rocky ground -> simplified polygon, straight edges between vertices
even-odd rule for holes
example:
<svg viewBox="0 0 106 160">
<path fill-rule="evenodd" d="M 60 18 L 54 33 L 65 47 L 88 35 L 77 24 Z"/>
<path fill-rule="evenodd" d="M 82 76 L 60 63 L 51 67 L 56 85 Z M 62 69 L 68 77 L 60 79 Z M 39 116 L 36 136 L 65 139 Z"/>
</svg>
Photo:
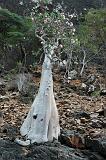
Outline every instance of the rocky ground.
<svg viewBox="0 0 106 160">
<path fill-rule="evenodd" d="M 91 152 L 87 150 L 83 150 L 81 151 L 77 149 L 66 147 L 68 146 L 61 145 L 61 144 L 57 142 L 41 144 L 39 145 L 35 144 L 31 145 L 28 147 L 22 147 L 10 141 L 6 140 L 0 140 L 0 160 L 105 160 L 105 159 L 101 157 L 101 156 L 94 152 Z"/>
<path fill-rule="evenodd" d="M 40 77 L 40 73 L 34 73 L 32 79 L 30 91 L 29 90 L 24 94 L 18 92 L 17 87 L 13 80 L 9 81 L 4 77 L 0 79 L 0 160 L 13 159 L 25 159 L 32 160 L 30 159 L 43 160 L 55 160 L 60 159 L 66 160 L 70 159 L 75 160 L 84 160 L 88 159 L 93 160 L 101 160 L 105 159 L 106 155 L 106 108 L 105 110 L 106 103 L 106 99 L 105 95 L 96 94 L 92 95 L 87 95 L 85 87 L 82 87 L 82 83 L 87 84 L 85 81 L 77 80 L 72 80 L 65 84 L 62 82 L 62 78 L 56 74 L 54 77 L 54 91 L 56 102 L 58 109 L 60 118 L 61 134 L 58 142 L 54 142 L 50 144 L 48 143 L 39 145 L 35 144 L 25 148 L 17 145 L 14 141 L 15 137 L 20 137 L 19 130 L 22 123 L 28 112 L 32 102 L 33 97 L 32 96 L 37 93 Z M 27 94 L 30 93 L 30 95 Z"/>
</svg>

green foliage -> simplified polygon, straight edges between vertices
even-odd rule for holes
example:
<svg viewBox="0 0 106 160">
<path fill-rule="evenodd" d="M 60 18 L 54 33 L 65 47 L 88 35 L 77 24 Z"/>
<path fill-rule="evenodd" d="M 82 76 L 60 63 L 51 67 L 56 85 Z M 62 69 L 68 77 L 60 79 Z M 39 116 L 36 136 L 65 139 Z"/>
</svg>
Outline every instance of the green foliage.
<svg viewBox="0 0 106 160">
<path fill-rule="evenodd" d="M 6 9 L 4 9 L 0 8 L 0 14 L 1 20 L 5 20 L 10 23 L 13 24 L 14 24 L 18 26 L 24 26 L 24 22 L 21 16 L 16 15 L 18 14 L 12 13 Z"/>
<path fill-rule="evenodd" d="M 0 35 L 2 42 L 13 45 L 15 44 L 22 43 L 28 43 L 33 45 L 34 47 L 37 39 L 36 36 L 36 34 L 41 35 L 45 34 L 45 38 L 47 42 L 53 44 L 57 38 L 60 39 L 64 39 L 64 42 L 69 42 L 68 39 L 68 38 L 71 39 L 72 33 L 72 27 L 69 26 L 70 24 L 66 18 L 65 20 L 65 16 L 63 13 L 59 13 L 59 12 L 55 10 L 52 12 L 45 10 L 43 12 L 39 13 L 39 9 L 38 7 L 38 11 L 36 7 L 36 11 L 37 12 L 33 13 L 33 17 L 34 21 L 32 21 L 32 19 L 28 17 L 23 17 L 9 11 L 5 9 L 0 9 L 0 15 L 1 19 L 0 23 L 1 29 L 1 33 Z M 45 1 L 45 4 L 49 2 L 47 1 Z M 68 23 L 69 25 L 66 24 Z M 66 39 L 67 38 L 67 41 Z"/>
<path fill-rule="evenodd" d="M 98 97 L 100 96 L 100 90 L 98 90 L 94 91 L 91 95 L 91 96 Z"/>
<path fill-rule="evenodd" d="M 106 17 L 106 9 L 100 9 L 98 10 L 92 9 L 86 14 L 85 19 L 85 21 L 84 22 L 80 24 L 78 31 L 78 38 L 80 42 L 80 44 L 85 46 L 85 47 L 90 49 L 94 52 L 96 52 L 102 47 L 105 45 L 106 35 L 106 21 L 105 23 Z"/>
<path fill-rule="evenodd" d="M 38 50 L 40 47 L 40 52 L 38 53 L 41 53 L 42 49 L 41 50 L 42 45 L 40 44 L 39 46 L 39 42 L 41 42 L 41 40 L 38 36 L 38 34 L 40 38 L 43 34 L 44 35 L 43 37 L 47 43 L 48 47 L 49 45 L 53 45 L 55 44 L 57 39 L 62 39 L 62 38 L 66 39 L 67 35 L 70 38 L 72 34 L 72 32 L 69 26 L 67 27 L 66 21 L 63 14 L 59 13 L 58 11 L 54 10 L 54 12 L 50 12 L 45 9 L 44 8 L 43 13 L 39 13 L 39 8 L 40 7 L 36 8 L 36 12 L 33 12 L 32 18 L 27 17 L 23 17 L 13 13 L 5 9 L 0 9 L 0 31 L 1 29 L 0 37 L 1 39 L 0 44 L 5 51 L 8 52 L 7 49 L 8 48 L 10 47 L 11 48 L 15 47 L 19 52 L 19 50 L 23 53 L 27 54 L 27 52 L 29 52 L 35 56 L 35 52 L 36 54 Z M 7 48 L 5 46 L 9 46 Z M 65 27 L 64 25 L 65 23 Z"/>
<path fill-rule="evenodd" d="M 58 4 L 59 3 L 63 3 L 64 6 L 68 8 L 67 9 L 69 12 L 73 10 L 72 9 L 80 14 L 80 13 L 84 11 L 85 7 L 88 11 L 88 9 L 93 8 L 97 9 L 102 7 L 106 7 L 106 0 L 54 0 L 52 1 Z"/>
<path fill-rule="evenodd" d="M 105 22 L 106 18 L 106 9 L 95 10 L 91 9 L 88 13 L 85 18 L 86 18 L 86 21 L 89 27 L 91 32 L 94 39 L 94 42 L 99 43 L 101 43 L 102 42 L 103 44 L 106 38 L 106 20 Z"/>
<path fill-rule="evenodd" d="M 31 25 L 31 20 L 27 18 L 23 17 L 20 16 L 14 13 L 12 13 L 6 9 L 0 9 L 0 28 L 1 32 L 0 35 L 1 39 L 5 41 L 5 43 L 15 44 L 19 41 L 24 41 L 25 39 L 26 34 L 29 30 L 32 24 Z"/>
</svg>

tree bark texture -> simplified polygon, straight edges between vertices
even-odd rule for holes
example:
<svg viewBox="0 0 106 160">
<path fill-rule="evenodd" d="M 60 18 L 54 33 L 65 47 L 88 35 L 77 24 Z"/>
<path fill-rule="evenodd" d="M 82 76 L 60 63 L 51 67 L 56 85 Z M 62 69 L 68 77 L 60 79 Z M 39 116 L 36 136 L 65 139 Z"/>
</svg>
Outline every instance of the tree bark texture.
<svg viewBox="0 0 106 160">
<path fill-rule="evenodd" d="M 53 141 L 53 138 L 58 139 L 60 132 L 59 120 L 58 113 L 54 97 L 53 91 L 53 87 L 52 70 L 52 66 L 50 58 L 46 53 L 45 56 L 44 62 L 42 68 L 42 72 L 40 86 L 38 93 L 38 94 L 35 99 L 27 116 L 27 117 L 21 127 L 20 131 L 22 136 L 26 136 L 26 141 L 22 141 L 18 139 L 16 139 L 17 142 L 22 145 L 25 146 L 30 145 L 28 144 L 36 142 L 38 143 L 50 141 Z"/>
</svg>

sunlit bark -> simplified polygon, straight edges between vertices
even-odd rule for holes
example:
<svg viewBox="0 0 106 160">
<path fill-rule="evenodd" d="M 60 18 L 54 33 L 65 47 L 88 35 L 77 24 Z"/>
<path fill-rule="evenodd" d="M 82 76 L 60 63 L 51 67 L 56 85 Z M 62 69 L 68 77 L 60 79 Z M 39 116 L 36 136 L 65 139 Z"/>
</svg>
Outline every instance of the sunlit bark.
<svg viewBox="0 0 106 160">
<path fill-rule="evenodd" d="M 53 141 L 53 138 L 58 139 L 60 132 L 59 120 L 58 113 L 54 97 L 53 90 L 53 84 L 52 73 L 51 54 L 53 53 L 53 49 L 50 54 L 45 54 L 45 58 L 44 61 L 42 68 L 42 72 L 40 86 L 38 93 L 38 94 L 35 99 L 27 116 L 27 117 L 21 127 L 20 131 L 22 136 L 26 136 L 26 141 L 21 141 L 23 140 L 16 139 L 16 142 L 20 144 L 21 145 L 26 146 L 30 144 L 31 143 L 37 142 L 38 143 L 50 141 Z"/>
</svg>

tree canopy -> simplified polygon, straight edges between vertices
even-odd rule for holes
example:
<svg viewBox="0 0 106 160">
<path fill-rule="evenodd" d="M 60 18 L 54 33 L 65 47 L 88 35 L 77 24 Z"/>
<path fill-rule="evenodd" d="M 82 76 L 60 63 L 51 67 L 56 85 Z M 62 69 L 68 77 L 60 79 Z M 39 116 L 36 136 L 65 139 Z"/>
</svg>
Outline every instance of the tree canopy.
<svg viewBox="0 0 106 160">
<path fill-rule="evenodd" d="M 64 12 L 62 7 L 62 5 L 60 10 L 59 6 L 57 6 L 53 10 L 53 6 L 50 2 L 49 6 L 48 3 L 40 3 L 40 5 L 35 5 L 32 11 L 30 16 L 22 16 L 15 13 L 8 11 L 10 10 L 0 8 L 0 32 L 1 30 L 0 36 L 1 40 L 0 42 L 2 53 L 4 48 L 5 51 L 6 46 L 14 48 L 20 50 L 19 52 L 24 52 L 24 54 L 28 54 L 32 55 L 37 56 L 37 53 L 41 53 L 42 49 L 41 39 L 39 39 L 39 36 L 43 36 L 44 39 L 50 43 L 53 43 L 56 39 L 60 39 L 63 49 L 60 52 L 63 54 L 69 54 L 74 51 L 74 55 L 81 58 L 81 57 L 78 50 L 82 50 L 83 49 L 79 48 L 83 46 L 86 50 L 88 57 L 89 57 L 98 53 L 101 49 L 103 50 L 105 49 L 106 41 L 105 43 L 106 35 L 106 27 L 105 22 L 106 16 L 106 12 L 105 8 L 97 9 L 91 9 L 83 14 L 77 15 L 74 11 L 71 15 L 71 13 Z M 74 18 L 76 18 L 78 22 L 77 25 L 74 25 Z M 40 52 L 37 51 L 40 49 Z"/>
</svg>

